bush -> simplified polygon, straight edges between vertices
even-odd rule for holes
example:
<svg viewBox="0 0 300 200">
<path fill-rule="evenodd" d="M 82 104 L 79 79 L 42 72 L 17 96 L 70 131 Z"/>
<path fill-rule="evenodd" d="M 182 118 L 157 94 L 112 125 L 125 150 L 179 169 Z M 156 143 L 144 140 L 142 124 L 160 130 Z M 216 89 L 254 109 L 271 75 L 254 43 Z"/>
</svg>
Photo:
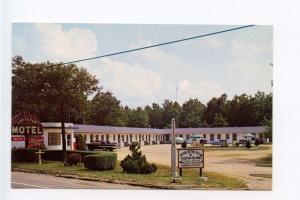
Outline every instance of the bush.
<svg viewBox="0 0 300 200">
<path fill-rule="evenodd" d="M 184 141 L 181 146 L 182 148 L 186 148 L 187 146 L 187 145 L 186 141 Z"/>
<path fill-rule="evenodd" d="M 238 143 L 240 142 L 236 142 L 235 145 L 237 147 L 239 147 L 240 144 Z"/>
<path fill-rule="evenodd" d="M 91 155 L 88 155 L 84 157 L 83 162 L 85 167 L 92 170 L 100 170 L 100 171 L 112 169 L 114 168 L 117 160 L 117 155 L 116 153 L 108 152 L 103 152 L 103 153 Z"/>
<path fill-rule="evenodd" d="M 69 153 L 71 154 L 67 154 L 67 164 L 73 166 L 71 165 L 76 165 L 81 162 L 81 155 L 78 153 Z"/>
<path fill-rule="evenodd" d="M 57 161 L 64 161 L 63 154 L 62 150 L 46 150 L 43 152 L 45 152 L 42 156 L 42 157 L 44 160 Z M 72 153 L 76 153 L 80 154 L 81 158 L 82 158 L 87 155 L 99 154 L 98 153 L 100 152 L 86 151 L 69 150 L 67 150 L 67 155 Z"/>
<path fill-rule="evenodd" d="M 83 136 L 84 135 L 79 134 L 77 135 L 75 135 L 76 143 L 76 149 L 78 150 L 85 151 L 86 149 L 86 145 L 85 140 Z"/>
<path fill-rule="evenodd" d="M 246 143 L 246 148 L 251 148 L 251 143 L 248 139 Z"/>
<path fill-rule="evenodd" d="M 260 145 L 260 141 L 257 137 L 255 140 L 255 146 L 259 146 Z"/>
<path fill-rule="evenodd" d="M 11 155 L 12 157 L 12 162 L 36 162 L 38 161 L 38 157 L 36 153 L 34 153 L 38 151 L 38 149 L 36 148 L 19 148 L 15 149 L 12 149 Z"/>
<path fill-rule="evenodd" d="M 129 148 L 132 153 L 132 155 L 127 155 L 121 162 L 121 164 L 120 164 L 123 169 L 123 172 L 129 173 L 144 174 L 149 174 L 154 172 L 157 170 L 157 166 L 155 164 L 151 164 L 147 162 L 145 155 L 144 154 L 143 156 L 141 151 L 139 151 L 140 147 L 139 143 L 135 142 L 133 142 L 129 147 Z"/>
</svg>

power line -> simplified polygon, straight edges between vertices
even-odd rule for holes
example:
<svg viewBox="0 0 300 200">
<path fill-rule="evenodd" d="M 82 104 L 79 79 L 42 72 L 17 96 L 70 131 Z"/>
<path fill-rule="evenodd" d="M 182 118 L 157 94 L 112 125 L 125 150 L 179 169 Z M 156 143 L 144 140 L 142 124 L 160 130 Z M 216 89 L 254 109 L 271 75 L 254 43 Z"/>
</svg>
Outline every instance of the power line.
<svg viewBox="0 0 300 200">
<path fill-rule="evenodd" d="M 58 64 L 53 65 L 55 66 L 58 65 L 62 65 L 75 63 L 80 62 L 106 57 L 122 54 L 132 52 L 146 49 L 161 46 L 175 43 L 200 38 L 209 36 L 223 33 L 233 31 L 247 28 L 255 26 L 256 25 L 246 25 L 248 26 L 243 26 L 235 28 L 225 30 L 216 32 L 208 33 L 209 34 L 200 35 L 192 37 L 182 39 L 166 42 L 148 46 L 137 48 L 119 52 L 107 54 L 104 55 L 87 58 L 76 60 Z"/>
</svg>

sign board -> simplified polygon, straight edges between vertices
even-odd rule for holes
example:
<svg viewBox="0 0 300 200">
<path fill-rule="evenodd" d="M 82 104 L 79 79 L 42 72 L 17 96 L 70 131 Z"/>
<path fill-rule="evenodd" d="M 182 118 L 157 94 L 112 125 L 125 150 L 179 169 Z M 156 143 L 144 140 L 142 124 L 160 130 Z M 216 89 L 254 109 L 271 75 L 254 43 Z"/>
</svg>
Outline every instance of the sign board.
<svg viewBox="0 0 300 200">
<path fill-rule="evenodd" d="M 28 138 L 28 147 L 30 148 L 39 147 L 43 146 L 44 142 L 44 138 L 41 136 L 32 136 Z"/>
<path fill-rule="evenodd" d="M 43 129 L 42 125 L 40 121 L 37 117 L 36 115 L 29 113 L 19 113 L 12 118 L 12 128 L 11 126 L 12 141 L 17 142 L 25 141 L 25 147 L 29 147 L 29 148 L 42 146 L 44 144 L 43 133 Z"/>
<path fill-rule="evenodd" d="M 196 148 L 182 148 L 178 149 L 178 168 L 204 168 L 204 149 Z"/>
</svg>

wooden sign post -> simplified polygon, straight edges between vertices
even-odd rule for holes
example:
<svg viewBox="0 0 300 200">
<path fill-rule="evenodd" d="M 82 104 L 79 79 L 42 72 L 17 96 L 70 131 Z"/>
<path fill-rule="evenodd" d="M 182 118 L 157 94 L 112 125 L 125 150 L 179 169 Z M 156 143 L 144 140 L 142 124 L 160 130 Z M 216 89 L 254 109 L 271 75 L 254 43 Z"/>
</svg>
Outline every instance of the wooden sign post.
<svg viewBox="0 0 300 200">
<path fill-rule="evenodd" d="M 199 173 L 200 176 L 202 176 L 202 168 L 204 168 L 204 149 L 198 148 L 181 148 L 176 150 L 178 150 L 178 167 L 180 171 L 180 176 L 182 176 L 182 169 L 185 168 L 199 168 L 200 172 Z"/>
</svg>

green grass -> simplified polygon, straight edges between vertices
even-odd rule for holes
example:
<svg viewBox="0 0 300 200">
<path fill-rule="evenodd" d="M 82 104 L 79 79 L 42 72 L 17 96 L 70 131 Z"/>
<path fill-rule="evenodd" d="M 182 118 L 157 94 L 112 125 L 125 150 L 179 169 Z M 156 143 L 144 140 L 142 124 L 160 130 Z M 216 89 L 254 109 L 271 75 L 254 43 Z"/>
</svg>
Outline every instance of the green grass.
<svg viewBox="0 0 300 200">
<path fill-rule="evenodd" d="M 256 166 L 267 167 L 272 167 L 272 154 L 270 154 L 265 157 L 255 160 L 255 164 Z"/>
<path fill-rule="evenodd" d="M 162 188 L 181 189 L 209 189 L 247 189 L 246 183 L 241 180 L 231 177 L 225 176 L 221 174 L 212 172 L 203 172 L 203 176 L 208 177 L 207 182 L 199 178 L 199 169 L 187 169 L 183 170 L 183 177 L 181 183 L 171 183 L 170 173 L 170 167 L 158 165 L 158 169 L 155 173 L 147 175 L 133 174 L 129 174 L 123 173 L 118 161 L 115 169 L 106 171 L 93 171 L 85 168 L 81 165 L 77 166 L 72 166 L 66 167 L 60 162 L 53 162 L 47 161 L 40 165 L 33 163 L 12 163 L 12 170 L 25 170 L 36 173 L 43 173 L 55 175 L 69 175 L 81 177 L 86 177 L 102 181 L 109 182 L 120 182 L 130 184 L 134 184 L 143 186 L 153 186 Z"/>
<path fill-rule="evenodd" d="M 272 174 L 249 174 L 250 176 L 264 178 L 270 178 L 271 179 L 272 178 Z"/>
</svg>

